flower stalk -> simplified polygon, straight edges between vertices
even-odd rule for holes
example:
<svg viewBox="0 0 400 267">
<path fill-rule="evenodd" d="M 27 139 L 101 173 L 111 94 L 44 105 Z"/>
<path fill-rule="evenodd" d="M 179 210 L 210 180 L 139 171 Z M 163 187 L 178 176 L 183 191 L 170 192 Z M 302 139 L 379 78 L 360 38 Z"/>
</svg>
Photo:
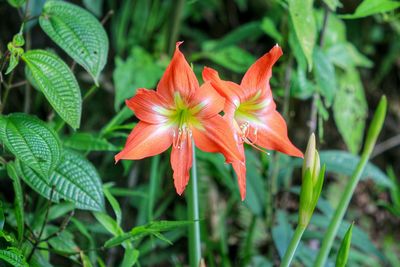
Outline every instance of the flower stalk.
<svg viewBox="0 0 400 267">
<path fill-rule="evenodd" d="M 296 250 L 300 242 L 301 238 L 309 223 L 319 198 L 321 192 L 324 179 L 325 169 L 325 165 L 320 169 L 320 160 L 318 152 L 316 148 L 315 135 L 311 133 L 308 143 L 304 159 L 302 171 L 302 183 L 300 195 L 299 215 L 298 222 L 296 229 L 289 245 L 282 260 L 281 267 L 289 267 Z"/>
</svg>

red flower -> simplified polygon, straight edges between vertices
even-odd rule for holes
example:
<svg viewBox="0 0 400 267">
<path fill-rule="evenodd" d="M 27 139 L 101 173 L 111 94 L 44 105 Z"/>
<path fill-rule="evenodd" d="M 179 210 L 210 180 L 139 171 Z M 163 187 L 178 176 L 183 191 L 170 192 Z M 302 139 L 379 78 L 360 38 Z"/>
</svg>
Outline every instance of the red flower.
<svg viewBox="0 0 400 267">
<path fill-rule="evenodd" d="M 203 71 L 203 80 L 210 81 L 212 85 L 226 100 L 224 108 L 225 118 L 229 123 L 231 128 L 236 134 L 236 140 L 239 149 L 244 159 L 244 142 L 258 149 L 276 150 L 292 156 L 303 157 L 302 152 L 293 145 L 289 139 L 287 133 L 287 127 L 285 122 L 281 115 L 276 111 L 276 105 L 273 99 L 269 83 L 272 73 L 272 67 L 282 54 L 281 48 L 277 45 L 255 62 L 247 71 L 242 80 L 240 85 L 229 81 L 224 81 L 220 79 L 217 71 L 206 67 Z M 241 161 L 235 161 L 232 165 L 238 177 L 238 182 L 242 199 L 244 200 L 246 193 L 246 168 Z"/>
<path fill-rule="evenodd" d="M 182 42 L 178 42 L 172 59 L 158 85 L 156 90 L 139 89 L 134 97 L 126 101 L 127 106 L 132 109 L 140 121 L 130 134 L 123 150 L 115 156 L 116 161 L 123 159 L 136 160 L 162 153 L 172 145 L 171 162 L 175 187 L 178 194 L 182 194 L 189 180 L 189 171 L 192 165 L 192 140 L 199 149 L 208 152 L 221 152 L 228 163 L 237 162 L 243 162 L 243 158 L 237 147 L 233 133 L 229 131 L 229 125 L 219 114 L 223 109 L 225 100 L 213 88 L 209 82 L 199 86 L 196 76 L 178 48 Z"/>
</svg>

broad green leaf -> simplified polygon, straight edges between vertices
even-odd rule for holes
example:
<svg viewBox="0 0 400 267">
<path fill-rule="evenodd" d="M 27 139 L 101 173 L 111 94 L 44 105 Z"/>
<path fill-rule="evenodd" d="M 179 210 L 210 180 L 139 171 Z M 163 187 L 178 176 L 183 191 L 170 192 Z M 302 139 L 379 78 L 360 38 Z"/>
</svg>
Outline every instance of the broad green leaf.
<svg viewBox="0 0 400 267">
<path fill-rule="evenodd" d="M 118 151 L 118 148 L 116 147 L 112 144 L 108 142 L 105 138 L 101 138 L 94 135 L 95 134 L 87 133 L 75 133 L 70 136 L 64 139 L 63 146 L 67 147 L 82 151 Z"/>
<path fill-rule="evenodd" d="M 351 243 L 352 231 L 354 223 L 352 223 L 348 229 L 342 241 L 337 255 L 336 262 L 336 267 L 345 267 L 348 259 L 350 247 L 351 247 Z"/>
<path fill-rule="evenodd" d="M 255 60 L 254 56 L 242 49 L 237 46 L 230 46 L 219 49 L 215 51 L 206 51 L 202 53 L 202 57 L 207 58 L 216 63 L 232 71 L 239 73 L 244 73 L 250 66 Z"/>
<path fill-rule="evenodd" d="M 49 199 L 53 189 L 52 201 L 57 202 L 61 199 L 74 203 L 77 208 L 87 210 L 99 211 L 104 209 L 104 199 L 102 189 L 101 180 L 95 168 L 88 160 L 78 153 L 68 150 L 64 150 L 63 157 L 60 164 L 56 168 L 48 180 L 46 180 L 37 175 L 37 173 L 23 163 L 17 164 L 17 168 L 23 179 L 30 187 L 41 195 Z"/>
<path fill-rule="evenodd" d="M 313 58 L 312 60 L 314 46 L 316 41 L 316 24 L 313 11 L 313 0 L 289 0 L 289 11 L 290 15 L 296 34 L 303 52 L 307 60 L 309 70 L 311 70 L 313 63 Z"/>
<path fill-rule="evenodd" d="M 20 113 L 15 113 L 7 116 L 0 117 L 0 137 L 5 146 L 16 156 L 16 158 L 34 170 L 45 179 L 46 181 L 61 159 L 61 146 L 57 134 L 42 121 L 35 117 Z"/>
<path fill-rule="evenodd" d="M 49 102 L 62 119 L 68 123 L 74 129 L 79 128 L 81 118 L 82 100 L 79 87 L 75 77 L 67 65 L 55 54 L 42 50 L 31 50 L 22 55 L 22 58 L 26 63 L 31 72 L 33 79 L 38 87 L 43 93 Z"/>
<path fill-rule="evenodd" d="M 126 100 L 134 96 L 136 92 L 137 88 L 154 88 L 157 82 L 161 77 L 163 73 L 163 69 L 147 51 L 140 47 L 133 47 L 129 56 L 125 61 L 117 57 L 115 61 L 116 67 L 113 73 L 113 78 L 115 85 L 115 97 L 114 106 L 116 110 L 119 110 L 121 104 Z"/>
<path fill-rule="evenodd" d="M 349 150 L 353 153 L 357 153 L 361 146 L 364 134 L 365 122 L 367 115 L 367 103 L 365 97 L 364 91 L 359 74 L 355 69 L 353 69 L 346 72 L 346 73 L 339 77 L 339 89 L 336 94 L 333 107 L 335 123 Z"/>
<path fill-rule="evenodd" d="M 314 50 L 313 60 L 314 62 L 314 72 L 319 89 L 321 93 L 325 98 L 325 102 L 328 107 L 332 105 L 336 91 L 337 86 L 336 81 L 335 70 L 333 65 L 329 59 L 320 48 L 316 47 Z"/>
<path fill-rule="evenodd" d="M 100 22 L 90 13 L 76 5 L 61 1 L 48 1 L 43 8 L 43 12 L 39 19 L 40 26 L 45 31 L 47 35 L 92 76 L 97 86 L 100 73 L 106 64 L 109 46 L 108 38 L 106 33 Z"/>
<path fill-rule="evenodd" d="M 328 172 L 350 176 L 352 175 L 356 168 L 356 167 L 360 160 L 359 156 L 352 154 L 346 151 L 334 150 L 327 150 L 323 151 L 319 151 L 320 158 L 320 162 L 326 165 L 326 172 Z M 365 166 L 364 171 L 360 179 L 365 179 L 370 178 L 378 185 L 390 188 L 394 188 L 394 185 L 390 178 L 376 166 L 370 162 Z M 302 166 L 302 159 L 293 159 L 293 166 L 298 167 Z"/>
<path fill-rule="evenodd" d="M 18 8 L 25 4 L 26 0 L 7 0 L 8 3 L 12 6 L 16 8 Z"/>
<path fill-rule="evenodd" d="M 18 175 L 16 171 L 13 163 L 8 163 L 7 166 L 7 172 L 10 177 L 13 181 L 14 193 L 15 193 L 14 202 L 14 212 L 16 220 L 17 226 L 18 240 L 21 242 L 23 238 L 24 234 L 24 209 L 23 194 L 19 176 Z"/>
<path fill-rule="evenodd" d="M 346 19 L 353 19 L 365 17 L 370 16 L 375 14 L 388 12 L 396 9 L 400 7 L 400 2 L 391 0 L 365 0 L 361 2 L 361 3 L 357 8 L 354 14 L 350 14 L 342 15 L 339 17 Z"/>
<path fill-rule="evenodd" d="M 370 68 L 373 66 L 373 62 L 365 56 L 359 52 L 353 44 L 349 43 L 338 43 L 330 47 L 327 51 L 327 55 L 331 62 L 335 65 L 345 70 L 351 69 L 355 67 L 361 67 Z"/>
<path fill-rule="evenodd" d="M 25 258 L 20 250 L 16 248 L 12 247 L 11 247 L 6 250 L 0 250 L 0 259 L 8 263 L 12 266 L 17 267 L 29 267 L 29 266 L 26 261 Z"/>
</svg>

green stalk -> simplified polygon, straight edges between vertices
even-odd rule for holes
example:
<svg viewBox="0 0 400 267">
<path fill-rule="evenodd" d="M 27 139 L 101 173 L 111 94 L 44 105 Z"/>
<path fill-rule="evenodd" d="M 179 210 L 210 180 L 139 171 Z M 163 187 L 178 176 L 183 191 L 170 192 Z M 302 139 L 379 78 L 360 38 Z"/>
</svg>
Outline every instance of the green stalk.
<svg viewBox="0 0 400 267">
<path fill-rule="evenodd" d="M 348 183 L 340 200 L 339 204 L 329 225 L 320 250 L 314 265 L 316 267 L 324 266 L 327 259 L 339 227 L 342 221 L 352 196 L 369 158 L 383 125 L 386 114 L 387 104 L 386 98 L 384 95 L 380 101 L 370 126 L 367 136 L 363 152 L 362 153 L 360 162 L 358 164 L 356 169 Z"/>
<path fill-rule="evenodd" d="M 154 218 L 154 204 L 156 199 L 156 195 L 157 187 L 159 184 L 158 179 L 159 181 L 159 177 L 158 173 L 159 169 L 160 155 L 155 155 L 157 156 L 152 157 L 151 163 L 150 182 L 149 194 L 148 213 L 148 218 L 151 222 Z"/>
<path fill-rule="evenodd" d="M 302 236 L 306 228 L 304 227 L 297 226 L 293 236 L 289 245 L 287 249 L 283 258 L 280 266 L 283 267 L 289 267 L 292 260 L 298 246 L 300 242 Z"/>
<path fill-rule="evenodd" d="M 199 209 L 197 179 L 197 175 L 196 156 L 194 142 L 193 143 L 193 150 L 192 148 L 193 162 L 191 173 L 190 184 L 188 192 L 188 212 L 189 220 L 194 221 L 189 227 L 189 258 L 191 267 L 198 267 L 201 259 L 201 241 L 200 230 L 199 213 Z"/>
</svg>

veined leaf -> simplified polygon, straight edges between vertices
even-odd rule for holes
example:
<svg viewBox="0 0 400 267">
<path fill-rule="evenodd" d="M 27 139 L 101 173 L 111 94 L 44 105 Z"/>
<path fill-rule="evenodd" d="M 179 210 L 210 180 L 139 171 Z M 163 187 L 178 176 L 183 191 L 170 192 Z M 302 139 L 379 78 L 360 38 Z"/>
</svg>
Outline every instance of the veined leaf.
<svg viewBox="0 0 400 267">
<path fill-rule="evenodd" d="M 61 199 L 64 199 L 73 203 L 74 203 L 77 208 L 87 210 L 99 211 L 104 209 L 104 200 L 100 178 L 94 166 L 85 158 L 79 154 L 65 149 L 61 163 L 57 167 L 48 180 L 46 180 L 41 177 L 33 170 L 25 164 L 21 163 L 17 164 L 17 169 L 20 173 L 23 179 L 30 187 L 41 195 L 49 199 L 52 194 L 52 201 L 57 202 Z"/>
<path fill-rule="evenodd" d="M 303 52 L 307 60 L 309 70 L 311 70 L 313 63 L 313 51 L 316 40 L 316 24 L 313 12 L 313 0 L 289 0 L 289 11 L 292 22 L 298 39 Z"/>
<path fill-rule="evenodd" d="M 43 93 L 49 102 L 62 119 L 68 123 L 74 129 L 79 128 L 81 116 L 82 100 L 79 87 L 75 77 L 67 65 L 56 55 L 44 50 L 31 50 L 23 54 L 21 58 L 25 61 L 37 86 Z"/>
<path fill-rule="evenodd" d="M 97 86 L 98 84 L 98 79 L 101 72 L 106 64 L 109 46 L 108 38 L 106 33 L 100 22 L 91 14 L 78 6 L 62 1 L 48 1 L 45 5 L 42 14 L 39 19 L 40 26 L 45 31 L 47 35 L 92 76 Z"/>
<path fill-rule="evenodd" d="M 16 248 L 12 247 L 11 247 L 6 250 L 0 250 L 0 259 L 3 260 L 11 265 L 15 267 L 29 267 L 29 266 L 26 261 L 25 258 L 20 250 Z"/>
<path fill-rule="evenodd" d="M 88 133 L 76 133 L 68 137 L 64 140 L 64 146 L 78 150 L 85 151 L 116 151 L 119 149 L 110 143 L 104 138 L 96 137 L 95 135 Z"/>
<path fill-rule="evenodd" d="M 35 117 L 20 113 L 15 113 L 8 116 L 0 117 L 0 137 L 4 144 L 16 157 L 19 160 L 37 172 L 46 181 L 56 167 L 60 160 L 61 156 L 61 146 L 57 134 L 42 121 Z"/>
</svg>

